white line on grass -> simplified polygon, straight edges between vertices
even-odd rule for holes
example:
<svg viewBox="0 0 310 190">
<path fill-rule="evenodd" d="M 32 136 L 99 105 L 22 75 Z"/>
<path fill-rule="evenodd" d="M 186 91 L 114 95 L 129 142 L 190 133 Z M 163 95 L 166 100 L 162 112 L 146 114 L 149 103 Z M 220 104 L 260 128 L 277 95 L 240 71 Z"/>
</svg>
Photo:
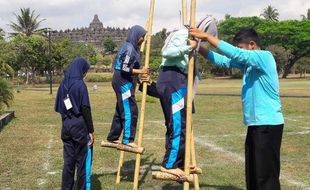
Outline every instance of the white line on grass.
<svg viewBox="0 0 310 190">
<path fill-rule="evenodd" d="M 238 160 L 242 162 L 245 162 L 244 157 L 236 153 L 226 150 L 223 148 L 214 144 L 210 143 L 205 141 L 205 138 L 203 141 L 199 139 L 199 137 L 195 139 L 195 141 L 196 143 L 202 146 L 208 147 L 210 150 L 223 153 L 228 155 L 235 160 Z M 295 180 L 288 176 L 284 174 L 281 174 L 280 178 L 284 181 L 290 186 L 294 186 L 302 188 L 306 190 L 310 190 L 310 186 L 302 182 L 298 181 Z"/>
<path fill-rule="evenodd" d="M 41 186 L 42 186 L 47 183 L 47 175 L 51 175 L 51 172 L 49 172 L 50 164 L 49 159 L 50 161 L 50 156 L 51 150 L 54 144 L 54 140 L 51 138 L 48 143 L 47 146 L 46 160 L 43 164 L 42 167 L 43 167 L 43 171 L 45 171 L 46 172 L 45 179 L 40 178 L 39 180 L 38 178 L 38 185 Z"/>
</svg>

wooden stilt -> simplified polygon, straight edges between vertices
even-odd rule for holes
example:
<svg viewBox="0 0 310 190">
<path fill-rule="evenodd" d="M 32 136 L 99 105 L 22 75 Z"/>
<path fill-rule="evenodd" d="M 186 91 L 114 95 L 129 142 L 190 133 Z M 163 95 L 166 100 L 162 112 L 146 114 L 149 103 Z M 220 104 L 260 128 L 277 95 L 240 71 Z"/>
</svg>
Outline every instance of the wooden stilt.
<svg viewBox="0 0 310 190">
<path fill-rule="evenodd" d="M 148 21 L 147 34 L 147 38 L 145 62 L 144 67 L 149 67 L 150 53 L 151 42 L 152 30 L 153 22 L 154 8 L 155 0 L 150 0 L 150 5 Z M 139 123 L 138 143 L 138 147 L 141 147 L 142 145 L 142 140 L 144 124 L 145 107 L 146 101 L 147 84 L 145 83 L 143 83 L 142 99 L 141 103 L 141 107 Z M 134 190 L 138 190 L 139 174 L 141 158 L 141 155 L 137 153 L 136 158 L 135 168 L 134 177 L 134 183 L 133 188 Z"/>
<path fill-rule="evenodd" d="M 199 181 L 198 175 L 196 174 L 201 174 L 202 172 L 201 168 L 198 168 L 197 166 L 195 150 L 194 136 L 193 129 L 192 127 L 191 136 L 191 165 L 195 167 L 195 174 L 194 172 L 190 171 L 193 173 L 194 173 L 194 189 L 196 190 L 200 190 Z"/>
<path fill-rule="evenodd" d="M 121 176 L 121 172 L 124 160 L 124 151 L 120 151 L 120 156 L 119 161 L 117 174 L 116 179 L 116 184 L 119 184 L 120 182 Z M 144 51 L 146 42 L 146 38 L 141 45 L 140 49 L 141 55 Z M 146 23 L 146 29 L 148 26 L 148 19 Z"/>
<path fill-rule="evenodd" d="M 181 179 L 175 175 L 169 173 L 158 171 L 154 172 L 152 172 L 152 178 L 155 179 L 169 181 L 186 182 L 193 182 L 194 180 L 194 178 L 192 174 L 189 175 L 184 177 L 185 178 Z"/>
<path fill-rule="evenodd" d="M 117 173 L 116 180 L 116 184 L 119 184 L 120 183 L 121 173 L 122 168 L 124 159 L 124 151 L 120 151 L 120 156 L 119 160 Z"/>
<path fill-rule="evenodd" d="M 142 154 L 144 153 L 144 148 L 142 147 L 137 147 L 135 148 L 127 145 L 121 144 L 112 143 L 104 141 L 102 141 L 101 144 L 102 147 L 115 148 L 118 150 L 124 151 L 127 152 Z"/>
<path fill-rule="evenodd" d="M 193 52 L 191 52 L 189 57 L 188 72 L 188 76 L 187 81 L 188 79 L 187 92 L 187 101 L 186 130 L 185 154 L 185 162 L 184 171 L 186 176 L 189 176 L 190 172 L 190 167 L 191 153 L 190 155 L 191 149 L 191 137 L 192 125 L 191 127 L 192 121 L 192 101 L 193 93 L 192 95 L 193 87 L 193 83 L 194 63 L 194 57 Z M 196 4 L 196 0 L 191 0 L 191 9 L 190 14 L 191 12 L 190 21 L 190 26 L 195 26 L 195 20 Z M 183 185 L 183 190 L 189 190 L 189 183 L 185 181 Z"/>
<path fill-rule="evenodd" d="M 187 0 L 182 0 L 182 24 L 185 25 L 187 24 L 187 17 L 188 19 L 187 14 Z"/>
</svg>

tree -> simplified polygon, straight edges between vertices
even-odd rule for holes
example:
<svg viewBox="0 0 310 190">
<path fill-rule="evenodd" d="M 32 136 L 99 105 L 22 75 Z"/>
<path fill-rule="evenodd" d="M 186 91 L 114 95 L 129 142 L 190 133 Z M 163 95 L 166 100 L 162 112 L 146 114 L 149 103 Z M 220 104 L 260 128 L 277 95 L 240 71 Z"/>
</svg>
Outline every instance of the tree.
<svg viewBox="0 0 310 190">
<path fill-rule="evenodd" d="M 117 47 L 116 43 L 109 37 L 110 38 L 105 39 L 103 43 L 104 48 L 106 53 L 113 53 L 115 48 Z"/>
<path fill-rule="evenodd" d="M 284 48 L 280 46 L 275 45 L 271 45 L 266 48 L 266 49 L 270 51 L 273 55 L 275 59 L 277 66 L 278 75 L 283 74 L 285 66 L 287 63 L 289 59 L 292 55 L 290 51 L 290 50 Z"/>
<path fill-rule="evenodd" d="M 14 98 L 13 90 L 11 85 L 5 80 L 4 81 L 1 77 L 0 80 L 0 112 L 3 111 L 4 107 L 9 107 Z"/>
<path fill-rule="evenodd" d="M 94 46 L 90 44 L 79 43 L 73 42 L 69 39 L 68 38 L 64 38 L 60 40 L 52 43 L 52 64 L 53 68 L 57 70 L 57 71 L 61 71 L 68 66 L 73 59 L 74 58 L 78 56 L 83 57 L 91 64 L 93 65 L 97 63 L 96 56 L 97 54 Z"/>
<path fill-rule="evenodd" d="M 0 40 L 3 40 L 5 35 L 5 33 L 1 27 L 0 29 Z"/>
<path fill-rule="evenodd" d="M 15 23 L 11 21 L 10 27 L 16 32 L 11 34 L 14 34 L 12 35 L 22 34 L 28 36 L 32 35 L 33 34 L 38 34 L 42 33 L 42 29 L 39 29 L 39 27 L 42 21 L 46 20 L 45 19 L 39 20 L 39 16 L 41 15 L 35 15 L 35 10 L 31 11 L 30 8 L 21 8 L 20 11 L 20 15 L 14 14 L 16 16 L 17 22 Z"/>
<path fill-rule="evenodd" d="M 16 54 L 16 58 L 15 62 L 19 65 L 23 72 L 26 76 L 26 84 L 28 84 L 29 80 L 29 76 L 31 76 L 31 80 L 32 84 L 35 84 L 36 80 L 36 73 L 39 71 L 46 70 L 48 61 L 47 53 L 48 47 L 48 43 L 46 39 L 44 37 L 35 35 L 33 36 L 28 36 L 18 35 L 12 40 L 12 44 L 14 48 Z"/>
<path fill-rule="evenodd" d="M 274 22 L 270 20 L 261 19 L 257 17 L 249 17 L 233 18 L 233 17 L 220 23 L 218 27 L 219 31 L 220 38 L 230 42 L 235 34 L 241 29 L 248 28 L 255 28 L 259 34 L 261 38 L 261 44 L 262 48 L 267 47 L 270 45 L 276 45 L 282 47 L 291 52 L 291 56 L 289 56 L 288 60 L 283 69 L 283 73 L 282 77 L 286 78 L 290 71 L 293 65 L 301 58 L 309 55 L 310 49 L 310 33 L 309 35 L 310 27 L 310 21 L 299 21 L 295 20 L 287 21 Z"/>
<path fill-rule="evenodd" d="M 301 15 L 303 21 L 308 20 L 310 20 L 310 9 L 307 10 L 307 15 Z"/>
<path fill-rule="evenodd" d="M 300 78 L 301 78 L 303 74 L 305 78 L 306 76 L 306 74 L 309 73 L 310 69 L 310 56 L 308 57 L 304 57 L 299 60 L 294 66 L 295 70 L 296 71 L 300 74 Z"/>
<path fill-rule="evenodd" d="M 11 54 L 9 44 L 3 40 L 0 39 L 0 77 L 5 77 L 12 76 L 14 75 L 14 71 L 12 67 L 9 64 L 9 59 Z"/>
<path fill-rule="evenodd" d="M 163 47 L 165 40 L 166 39 L 168 35 L 167 30 L 168 29 L 164 28 L 162 30 L 158 32 L 154 35 L 152 37 L 152 50 L 153 48 L 157 49 L 155 48 L 159 48 L 161 49 Z"/>
<path fill-rule="evenodd" d="M 226 21 L 228 19 L 231 18 L 231 15 L 229 14 L 225 14 L 224 18 L 225 18 Z"/>
<path fill-rule="evenodd" d="M 267 6 L 269 7 L 267 7 L 262 11 L 264 12 L 259 15 L 262 16 L 266 19 L 274 21 L 278 21 L 279 14 L 278 10 L 270 5 Z"/>
</svg>

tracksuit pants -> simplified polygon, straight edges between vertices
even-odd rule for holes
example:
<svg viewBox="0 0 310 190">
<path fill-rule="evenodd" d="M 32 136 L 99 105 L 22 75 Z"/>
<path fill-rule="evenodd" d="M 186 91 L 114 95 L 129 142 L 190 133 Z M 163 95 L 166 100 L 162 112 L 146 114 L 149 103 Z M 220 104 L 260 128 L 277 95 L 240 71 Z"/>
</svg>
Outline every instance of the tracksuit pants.
<svg viewBox="0 0 310 190">
<path fill-rule="evenodd" d="M 160 100 L 165 119 L 165 125 L 167 129 L 166 134 L 166 142 L 165 146 L 166 150 L 162 164 L 162 166 L 168 169 L 175 168 L 184 168 L 185 144 L 186 120 L 186 102 L 187 80 L 186 75 L 182 73 L 173 67 L 166 68 L 164 67 L 159 76 L 156 87 L 158 92 L 160 96 Z"/>
<path fill-rule="evenodd" d="M 247 135 L 245 145 L 245 154 L 246 176 L 246 182 L 247 190 L 280 190 L 280 183 L 279 179 L 280 171 L 280 150 L 282 138 L 283 128 L 283 124 L 273 126 L 269 125 L 257 126 L 249 126 L 247 131 Z"/>
<path fill-rule="evenodd" d="M 89 134 L 84 118 L 81 116 L 77 117 L 73 117 L 65 119 L 63 121 L 62 129 L 61 134 L 61 138 L 63 142 L 63 148 L 64 146 L 63 154 L 64 164 L 62 176 L 62 190 L 72 190 L 74 185 L 74 178 L 76 168 L 77 170 L 77 180 L 75 186 L 80 190 L 90 190 L 91 178 L 92 151 L 92 148 L 88 147 Z"/>
<path fill-rule="evenodd" d="M 137 121 L 138 115 L 138 110 L 135 98 L 135 91 L 134 87 L 133 82 L 124 79 L 120 77 L 115 74 L 113 78 L 112 85 L 116 95 L 117 100 L 116 105 L 116 110 L 113 119 L 111 129 L 108 135 L 107 140 L 112 141 L 118 140 L 123 130 L 123 138 L 122 143 L 127 144 L 134 141 L 136 132 Z"/>
</svg>

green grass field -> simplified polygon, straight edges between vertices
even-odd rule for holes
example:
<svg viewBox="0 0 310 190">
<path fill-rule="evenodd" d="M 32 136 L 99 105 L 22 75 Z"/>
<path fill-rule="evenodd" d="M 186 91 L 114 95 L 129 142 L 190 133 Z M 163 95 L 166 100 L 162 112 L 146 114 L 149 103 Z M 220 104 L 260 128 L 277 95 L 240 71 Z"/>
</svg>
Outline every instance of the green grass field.
<svg viewBox="0 0 310 190">
<path fill-rule="evenodd" d="M 16 111 L 16 118 L 0 132 L 0 189 L 8 190 L 33 189 L 60 189 L 62 165 L 62 143 L 60 137 L 61 122 L 60 116 L 53 111 L 56 91 L 56 86 L 53 95 L 49 95 L 49 90 L 46 85 L 39 88 L 22 88 L 21 93 L 15 94 L 15 102 L 10 109 Z M 198 95 L 195 99 L 197 112 L 193 117 L 197 158 L 199 165 L 203 170 L 203 174 L 199 177 L 201 189 L 220 190 L 245 190 L 244 167 L 244 145 L 246 129 L 243 125 L 240 96 Z M 282 101 L 285 123 L 282 147 L 281 161 L 281 182 L 283 190 L 306 190 L 310 188 L 310 98 L 300 98 L 283 97 Z M 95 130 L 95 138 L 94 155 L 92 171 L 92 189 L 119 189 L 123 190 L 132 189 L 135 158 L 135 154 L 125 153 L 124 169 L 121 184 L 117 186 L 114 184 L 119 155 L 119 151 L 100 147 L 101 140 L 105 139 L 110 127 L 115 105 L 115 98 L 110 83 L 99 83 L 97 92 L 92 91 L 92 83 L 88 83 L 89 87 Z M 140 181 L 140 189 L 182 189 L 181 185 L 177 183 L 151 180 L 151 169 L 157 167 L 161 163 L 164 152 L 164 138 L 165 130 L 162 112 L 158 99 L 147 104 L 143 142 L 146 152 L 142 157 Z M 240 94 L 241 80 L 210 79 L 201 82 L 198 92 L 206 94 Z M 280 91 L 281 95 L 304 96 L 310 96 L 310 80 L 289 79 L 280 81 Z M 142 93 L 137 92 L 138 100 Z"/>
</svg>

